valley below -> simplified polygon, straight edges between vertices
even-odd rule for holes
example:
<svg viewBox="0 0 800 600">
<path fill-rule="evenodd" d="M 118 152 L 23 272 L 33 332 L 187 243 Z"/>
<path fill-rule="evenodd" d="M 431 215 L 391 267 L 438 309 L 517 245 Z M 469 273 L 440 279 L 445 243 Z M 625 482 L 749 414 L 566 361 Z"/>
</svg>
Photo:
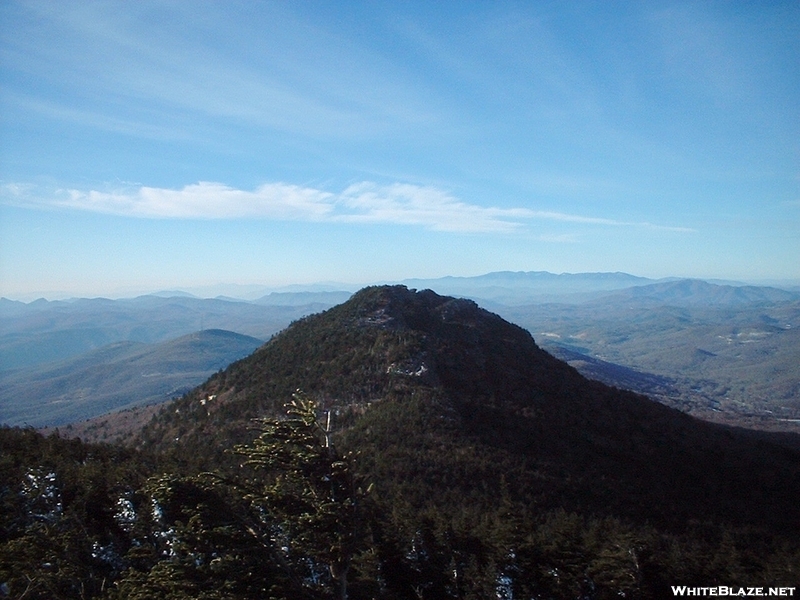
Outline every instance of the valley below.
<svg viewBox="0 0 800 600">
<path fill-rule="evenodd" d="M 629 306 L 620 308 L 604 305 L 574 307 L 554 306 L 501 310 L 501 315 L 528 328 L 544 348 L 570 363 L 587 376 L 621 388 L 637 391 L 663 403 L 703 419 L 768 430 L 800 431 L 800 376 L 797 365 L 800 358 L 800 304 L 790 303 L 773 307 L 705 308 L 660 307 L 648 308 Z"/>
</svg>

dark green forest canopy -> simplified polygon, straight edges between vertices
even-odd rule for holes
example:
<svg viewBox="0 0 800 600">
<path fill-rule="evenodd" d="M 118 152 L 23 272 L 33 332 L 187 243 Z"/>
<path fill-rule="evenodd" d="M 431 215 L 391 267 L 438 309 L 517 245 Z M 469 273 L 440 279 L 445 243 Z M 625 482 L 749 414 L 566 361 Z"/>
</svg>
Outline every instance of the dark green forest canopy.
<svg viewBox="0 0 800 600">
<path fill-rule="evenodd" d="M 365 289 L 343 305 L 298 321 L 251 356 L 222 371 L 187 396 L 167 406 L 139 436 L 134 450 L 41 436 L 29 430 L 3 429 L 0 491 L 3 510 L 0 581 L 13 597 L 40 598 L 340 598 L 549 598 L 664 597 L 670 585 L 794 585 L 800 572 L 800 456 L 791 450 L 694 419 L 638 396 L 583 379 L 575 370 L 539 349 L 528 333 L 469 302 L 396 286 Z M 284 407 L 300 387 L 304 404 L 286 413 Z"/>
<path fill-rule="evenodd" d="M 57 598 L 341 598 L 341 587 L 329 569 L 338 545 L 325 544 L 346 532 L 350 598 L 495 598 L 499 588 L 506 597 L 599 598 L 610 597 L 661 598 L 671 584 L 791 585 L 796 578 L 800 552 L 795 536 L 749 528 L 694 521 L 679 535 L 627 520 L 514 502 L 504 488 L 475 482 L 468 501 L 454 493 L 443 493 L 433 502 L 420 502 L 421 490 L 433 495 L 448 482 L 434 479 L 445 474 L 431 465 L 418 476 L 418 488 L 388 480 L 369 484 L 366 477 L 357 474 L 364 457 L 330 453 L 313 433 L 287 434 L 283 419 L 262 425 L 265 443 L 287 444 L 287 459 L 281 469 L 227 471 L 190 475 L 138 455 L 18 430 L 0 429 L 3 450 L 2 491 L 3 518 L 0 545 L 0 582 L 12 597 Z M 318 496 L 333 473 L 339 473 L 341 496 Z M 239 455 L 259 461 L 264 444 L 240 447 Z M 401 502 L 386 502 L 386 497 L 408 498 Z M 312 443 L 299 453 L 297 442 Z M 287 480 L 287 467 L 295 473 Z"/>
</svg>

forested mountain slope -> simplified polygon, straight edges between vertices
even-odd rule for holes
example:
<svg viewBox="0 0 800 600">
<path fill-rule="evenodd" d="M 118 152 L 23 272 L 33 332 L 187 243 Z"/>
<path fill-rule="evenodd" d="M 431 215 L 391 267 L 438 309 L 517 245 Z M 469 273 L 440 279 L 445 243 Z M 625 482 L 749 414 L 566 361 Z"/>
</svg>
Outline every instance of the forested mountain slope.
<svg viewBox="0 0 800 600">
<path fill-rule="evenodd" d="M 488 489 L 501 489 L 501 479 L 517 500 L 643 519 L 677 527 L 691 518 L 711 518 L 733 523 L 796 526 L 800 521 L 800 463 L 797 456 L 765 444 L 757 444 L 732 430 L 707 424 L 639 396 L 585 379 L 572 368 L 540 349 L 529 333 L 468 301 L 395 287 L 366 288 L 344 304 L 297 322 L 251 356 L 233 365 L 163 412 L 141 436 L 142 447 L 181 451 L 197 457 L 209 452 L 208 439 L 214 439 L 219 449 L 247 439 L 249 419 L 275 414 L 298 387 L 337 413 L 343 440 L 354 447 L 370 447 L 363 460 L 402 488 L 405 476 L 400 463 L 382 462 L 385 452 L 409 462 L 410 472 L 431 467 L 444 482 L 456 472 L 464 475 L 447 485 L 452 493 L 468 495 L 476 480 Z M 461 456 L 478 461 L 466 469 Z M 433 452 L 434 446 L 465 451 Z"/>
</svg>

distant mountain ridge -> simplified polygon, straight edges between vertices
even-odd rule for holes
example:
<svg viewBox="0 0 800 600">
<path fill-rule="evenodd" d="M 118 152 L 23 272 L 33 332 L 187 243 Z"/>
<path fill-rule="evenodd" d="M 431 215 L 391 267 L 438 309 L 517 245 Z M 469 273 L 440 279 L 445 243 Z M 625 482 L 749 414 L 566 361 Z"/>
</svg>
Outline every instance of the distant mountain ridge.
<svg viewBox="0 0 800 600">
<path fill-rule="evenodd" d="M 472 277 L 445 277 L 434 279 L 406 279 L 399 283 L 411 288 L 422 289 L 432 289 L 438 293 L 472 298 L 507 304 L 521 304 L 546 301 L 580 301 L 598 292 L 622 289 L 629 287 L 651 284 L 657 281 L 620 272 L 598 273 L 566 273 L 556 274 L 544 271 L 519 272 L 503 271 Z"/>
<path fill-rule="evenodd" d="M 800 299 L 799 291 L 773 287 L 748 285 L 735 282 L 708 282 L 704 280 L 672 277 L 655 280 L 619 272 L 597 273 L 495 272 L 475 277 L 446 277 L 434 279 L 407 279 L 400 283 L 418 289 L 432 289 L 436 292 L 512 306 L 530 304 L 553 303 L 566 303 L 570 304 L 609 300 L 637 300 L 688 306 L 746 305 L 755 303 L 784 302 Z"/>
<path fill-rule="evenodd" d="M 298 317 L 330 307 L 329 303 L 317 302 L 309 304 L 261 305 L 248 302 L 182 297 L 141 296 L 136 298 L 119 300 L 99 299 L 79 299 L 68 301 L 37 301 L 27 304 L 5 300 L 0 303 L 0 378 L 3 371 L 33 366 L 70 358 L 115 342 L 126 341 L 158 343 L 204 329 L 222 329 L 266 340 Z"/>
<path fill-rule="evenodd" d="M 20 370 L 6 375 L 0 382 L 0 422 L 12 425 L 57 426 L 97 416 L 117 409 L 162 402 L 184 394 L 216 371 L 249 354 L 263 344 L 262 340 L 222 330 L 206 330 L 157 344 L 147 344 L 140 342 L 117 342 L 60 363 Z"/>
<path fill-rule="evenodd" d="M 772 287 L 743 285 L 737 286 L 709 283 L 702 280 L 688 279 L 655 283 L 628 288 L 603 297 L 602 301 L 619 301 L 630 300 L 647 301 L 660 305 L 683 306 L 728 306 L 732 307 L 756 304 L 788 302 L 800 300 L 800 293 Z"/>
<path fill-rule="evenodd" d="M 306 292 L 274 292 L 253 301 L 256 304 L 274 306 L 318 306 L 322 309 L 347 301 L 353 294 L 347 291 L 308 291 Z"/>
<path fill-rule="evenodd" d="M 620 272 L 553 273 L 546 271 L 497 271 L 478 276 L 464 277 L 449 276 L 433 279 L 408 279 L 403 281 L 404 285 L 434 282 L 440 282 L 444 285 L 450 284 L 454 285 L 475 283 L 495 285 L 502 284 L 529 287 L 569 287 L 580 290 L 588 288 L 597 289 L 616 289 L 655 282 L 656 280 Z"/>
</svg>

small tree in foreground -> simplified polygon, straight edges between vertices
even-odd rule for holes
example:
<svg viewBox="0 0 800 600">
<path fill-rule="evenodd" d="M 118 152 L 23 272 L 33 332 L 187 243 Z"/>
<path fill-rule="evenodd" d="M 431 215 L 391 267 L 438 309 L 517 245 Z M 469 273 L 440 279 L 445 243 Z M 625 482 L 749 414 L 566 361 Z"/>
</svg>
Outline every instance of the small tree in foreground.
<svg viewBox="0 0 800 600">
<path fill-rule="evenodd" d="M 258 420 L 259 436 L 252 443 L 235 447 L 233 452 L 245 459 L 235 474 L 208 473 L 187 477 L 168 475 L 151 479 L 145 494 L 152 499 L 153 513 L 149 523 L 142 523 L 150 543 L 136 549 L 137 557 L 129 556 L 131 564 L 142 563 L 126 572 L 111 597 L 225 600 L 254 598 L 341 599 L 376 596 L 377 566 L 367 540 L 368 520 L 363 503 L 366 495 L 352 469 L 349 456 L 340 456 L 331 443 L 329 423 L 323 426 L 317 415 L 315 402 L 298 392 L 287 406 L 286 418 Z"/>
<path fill-rule="evenodd" d="M 338 598 L 348 598 L 348 580 L 355 556 L 367 548 L 367 521 L 364 501 L 368 491 L 353 471 L 351 455 L 341 456 L 332 444 L 329 412 L 324 426 L 318 415 L 316 403 L 299 391 L 286 407 L 287 419 L 263 419 L 259 421 L 261 433 L 252 444 L 236 446 L 234 452 L 246 458 L 245 465 L 254 468 L 255 475 L 240 488 L 253 508 L 271 523 L 275 543 L 285 551 L 285 559 L 302 578 L 306 587 L 320 589 L 332 585 Z"/>
</svg>

